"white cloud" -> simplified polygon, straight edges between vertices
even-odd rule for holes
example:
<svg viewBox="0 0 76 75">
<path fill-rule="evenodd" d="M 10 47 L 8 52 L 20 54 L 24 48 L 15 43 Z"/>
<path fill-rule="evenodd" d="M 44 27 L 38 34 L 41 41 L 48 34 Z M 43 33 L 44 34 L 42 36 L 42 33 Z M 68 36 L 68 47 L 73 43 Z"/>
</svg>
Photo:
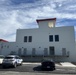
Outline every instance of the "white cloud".
<svg viewBox="0 0 76 75">
<path fill-rule="evenodd" d="M 0 6 L 5 6 L 10 4 L 11 2 L 11 0 L 0 0 Z"/>
<path fill-rule="evenodd" d="M 67 18 L 68 19 L 76 19 L 76 13 L 75 13 L 76 11 L 72 13 L 69 12 L 72 12 L 72 8 L 74 11 L 76 6 L 73 6 L 73 4 L 76 5 L 74 4 L 75 0 L 73 3 L 73 0 L 65 1 L 67 0 L 40 0 L 34 3 L 29 3 L 25 4 L 27 3 L 22 3 L 18 5 L 10 5 L 12 4 L 11 0 L 0 0 L 0 7 L 1 5 L 0 10 L 0 38 L 2 38 L 6 39 L 10 41 L 15 40 L 15 34 L 16 36 L 15 32 L 16 34 L 16 29 L 21 28 L 26 28 L 30 27 L 30 28 L 32 27 L 31 24 L 36 22 L 36 19 L 41 18 L 50 18 L 55 17 L 59 19 Z M 76 31 L 76 28 L 75 29 Z M 9 37 L 6 37 L 7 36 Z"/>
<path fill-rule="evenodd" d="M 0 15 L 2 17 L 0 18 L 0 32 L 1 34 L 0 34 L 0 37 L 5 38 L 5 36 L 8 36 L 9 39 L 9 35 L 13 36 L 11 34 L 13 34 L 16 35 L 14 33 L 16 33 L 16 29 L 18 29 L 19 27 L 21 27 L 20 23 L 16 21 L 16 18 L 17 18 L 17 11 L 4 11 L 4 12 L 2 12 L 2 13 L 0 12 L 1 14 Z M 7 37 L 6 38 L 7 38 Z M 12 41 L 12 40 L 11 41 Z"/>
</svg>

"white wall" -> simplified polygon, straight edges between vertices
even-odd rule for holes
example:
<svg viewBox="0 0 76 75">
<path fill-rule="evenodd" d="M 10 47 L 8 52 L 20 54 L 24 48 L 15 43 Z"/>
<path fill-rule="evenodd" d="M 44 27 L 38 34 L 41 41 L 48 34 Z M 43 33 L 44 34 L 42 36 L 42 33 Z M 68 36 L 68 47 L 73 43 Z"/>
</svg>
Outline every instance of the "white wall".
<svg viewBox="0 0 76 75">
<path fill-rule="evenodd" d="M 4 48 L 0 48 L 1 52 L 1 54 L 6 56 L 7 55 L 11 53 L 11 51 L 16 52 L 17 54 L 16 43 L 17 42 L 2 42 L 0 43 L 3 47 Z"/>
<path fill-rule="evenodd" d="M 44 48 L 48 48 L 48 55 L 49 53 L 49 46 L 54 46 L 55 48 L 55 54 L 58 55 L 62 55 L 62 48 L 66 48 L 67 52 L 68 50 L 70 54 L 68 58 L 67 56 L 64 60 L 64 57 L 63 60 L 68 61 L 74 61 L 75 59 L 75 51 L 76 53 L 75 46 L 75 40 L 74 27 L 72 26 L 68 26 L 64 27 L 58 27 L 50 28 L 46 27 L 48 28 L 43 27 L 41 30 L 41 28 L 39 29 L 21 29 L 23 30 L 19 29 L 17 31 L 17 41 L 16 39 L 18 46 L 19 44 L 20 49 L 21 47 L 26 48 L 27 48 L 28 52 L 27 53 L 28 55 L 31 54 L 32 50 L 32 48 L 36 48 L 36 54 L 40 54 L 39 55 L 43 54 L 43 52 Z M 54 35 L 52 36 L 59 35 L 59 42 L 55 42 L 55 39 L 53 42 L 49 42 L 49 35 Z M 29 42 L 25 43 L 24 40 L 24 36 L 32 36 L 32 41 L 30 44 Z M 60 59 L 62 59 L 61 57 Z"/>
</svg>

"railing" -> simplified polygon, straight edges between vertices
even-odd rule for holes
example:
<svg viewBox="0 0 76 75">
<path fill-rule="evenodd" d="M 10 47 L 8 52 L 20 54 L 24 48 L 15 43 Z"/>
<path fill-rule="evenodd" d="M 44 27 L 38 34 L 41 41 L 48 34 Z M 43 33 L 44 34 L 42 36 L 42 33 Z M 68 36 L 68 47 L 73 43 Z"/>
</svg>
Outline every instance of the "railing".
<svg viewBox="0 0 76 75">
<path fill-rule="evenodd" d="M 20 55 L 23 57 L 69 57 L 69 53 L 65 55 Z"/>
</svg>

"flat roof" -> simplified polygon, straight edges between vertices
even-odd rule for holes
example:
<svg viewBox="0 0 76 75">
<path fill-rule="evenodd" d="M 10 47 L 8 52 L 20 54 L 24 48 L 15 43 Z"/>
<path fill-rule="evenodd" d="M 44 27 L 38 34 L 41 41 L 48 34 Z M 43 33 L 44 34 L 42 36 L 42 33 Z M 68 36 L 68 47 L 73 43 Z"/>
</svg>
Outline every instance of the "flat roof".
<svg viewBox="0 0 76 75">
<path fill-rule="evenodd" d="M 47 21 L 52 20 L 56 20 L 56 18 L 51 18 L 47 19 L 38 19 L 36 20 L 38 24 L 40 21 Z"/>
<path fill-rule="evenodd" d="M 1 39 L 0 38 L 0 43 L 1 41 L 4 42 L 9 42 L 7 40 Z"/>
</svg>

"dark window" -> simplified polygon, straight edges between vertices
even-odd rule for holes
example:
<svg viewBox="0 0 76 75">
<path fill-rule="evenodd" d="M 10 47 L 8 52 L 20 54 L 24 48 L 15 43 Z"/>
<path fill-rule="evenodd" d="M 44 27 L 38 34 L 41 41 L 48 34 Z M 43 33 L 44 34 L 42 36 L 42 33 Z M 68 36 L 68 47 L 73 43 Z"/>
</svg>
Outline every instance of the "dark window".
<svg viewBox="0 0 76 75">
<path fill-rule="evenodd" d="M 5 57 L 5 59 L 13 59 L 15 57 Z"/>
<path fill-rule="evenodd" d="M 51 55 L 55 55 L 55 47 L 54 46 L 50 46 L 49 49 L 49 54 Z"/>
<path fill-rule="evenodd" d="M 27 42 L 27 36 L 24 37 L 24 42 Z"/>
<path fill-rule="evenodd" d="M 28 42 L 32 42 L 32 36 L 29 36 Z"/>
<path fill-rule="evenodd" d="M 55 35 L 55 41 L 58 42 L 59 40 L 59 35 Z"/>
<path fill-rule="evenodd" d="M 53 35 L 49 35 L 49 41 L 52 42 L 53 42 Z"/>
</svg>

